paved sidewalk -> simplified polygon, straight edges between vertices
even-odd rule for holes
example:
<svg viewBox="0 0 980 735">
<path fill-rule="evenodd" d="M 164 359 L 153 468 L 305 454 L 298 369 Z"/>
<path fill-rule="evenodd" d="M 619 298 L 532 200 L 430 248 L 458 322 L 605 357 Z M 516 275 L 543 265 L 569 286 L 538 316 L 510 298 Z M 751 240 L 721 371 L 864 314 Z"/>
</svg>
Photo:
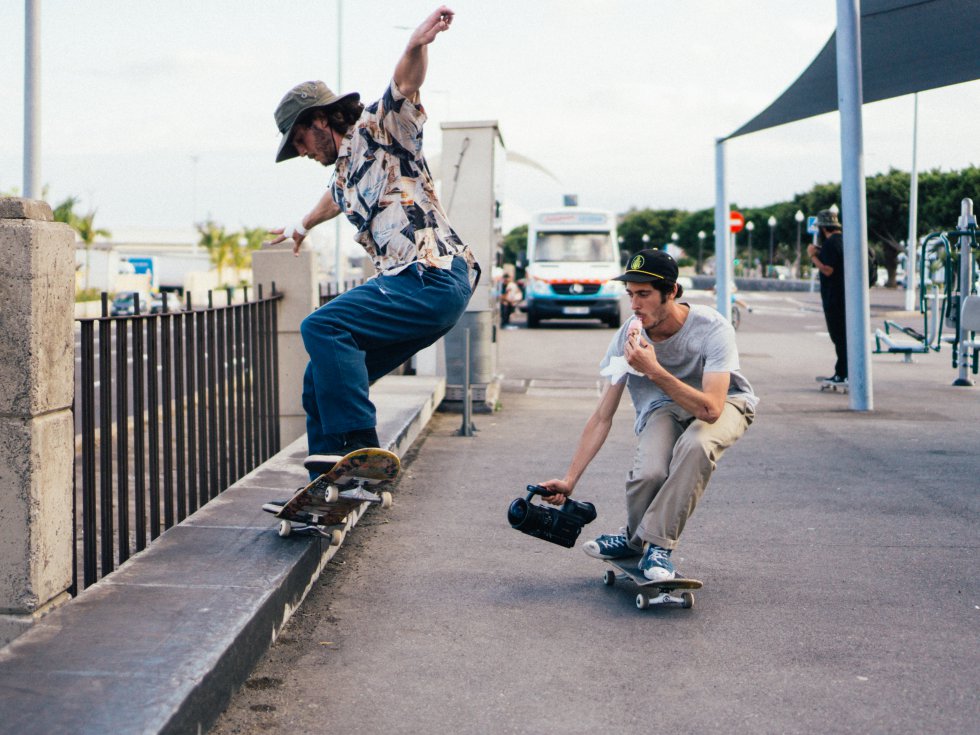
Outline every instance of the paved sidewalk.
<svg viewBox="0 0 980 735">
<path fill-rule="evenodd" d="M 370 516 L 333 562 L 216 726 L 215 735 L 258 732 L 459 733 L 577 733 L 661 731 L 683 733 L 975 733 L 980 711 L 977 696 L 980 542 L 977 479 L 980 474 L 980 388 L 953 388 L 948 349 L 904 365 L 898 356 L 873 356 L 875 412 L 856 415 L 843 395 L 821 393 L 812 377 L 832 365 L 833 355 L 816 294 L 742 294 L 754 311 L 744 316 L 738 336 L 745 372 L 762 397 L 758 420 L 722 461 L 675 554 L 683 571 L 706 581 L 693 610 L 636 610 L 630 586 L 605 587 L 600 580 L 604 565 L 582 554 L 524 536 L 507 527 L 505 510 L 526 484 L 563 473 L 585 419 L 596 403 L 596 364 L 612 331 L 574 324 L 502 331 L 500 349 L 506 388 L 499 414 L 473 417 L 479 430 L 474 438 L 457 437 L 458 417 L 436 416 L 399 486 L 398 501 L 384 516 Z M 608 441 L 576 492 L 597 504 L 599 519 L 585 529 L 586 536 L 614 530 L 623 523 L 623 478 L 632 460 L 631 412 L 624 401 Z M 874 326 L 900 303 L 901 294 L 874 290 Z"/>
<path fill-rule="evenodd" d="M 262 465 L 103 580 L 81 593 L 78 598 L 41 619 L 32 629 L 0 651 L 0 731 L 20 735 L 62 733 L 196 733 L 209 726 L 275 638 L 337 550 L 322 539 L 308 537 L 279 539 L 274 518 L 260 509 L 263 501 L 284 497 L 307 481 L 301 460 L 307 455 L 305 435 Z M 403 454 L 424 428 L 444 395 L 444 379 L 390 376 L 372 387 L 372 397 L 379 411 L 379 434 L 383 445 Z"/>
</svg>

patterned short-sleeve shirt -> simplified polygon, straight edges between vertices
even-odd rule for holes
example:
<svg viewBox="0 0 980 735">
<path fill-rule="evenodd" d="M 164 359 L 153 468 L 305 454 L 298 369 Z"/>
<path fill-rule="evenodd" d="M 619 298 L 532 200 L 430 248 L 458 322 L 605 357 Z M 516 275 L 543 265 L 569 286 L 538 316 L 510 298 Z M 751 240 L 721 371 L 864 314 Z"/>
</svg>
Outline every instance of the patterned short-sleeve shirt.
<svg viewBox="0 0 980 735">
<path fill-rule="evenodd" d="M 367 251 L 379 273 L 394 275 L 415 262 L 428 266 L 449 269 L 454 255 L 463 255 L 472 266 L 472 254 L 452 228 L 435 192 L 433 180 L 422 152 L 423 127 L 426 117 L 423 107 L 406 98 L 392 81 L 381 99 L 366 107 L 341 144 L 330 185 L 333 198 L 357 230 L 355 238 Z"/>
</svg>

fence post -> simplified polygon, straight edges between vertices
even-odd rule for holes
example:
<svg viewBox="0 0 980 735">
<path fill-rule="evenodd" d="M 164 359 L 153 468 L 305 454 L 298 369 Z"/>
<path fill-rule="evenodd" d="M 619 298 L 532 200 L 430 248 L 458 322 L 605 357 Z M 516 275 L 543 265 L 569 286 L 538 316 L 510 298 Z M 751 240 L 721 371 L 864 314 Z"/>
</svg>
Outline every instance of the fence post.
<svg viewBox="0 0 980 735">
<path fill-rule="evenodd" d="M 0 347 L 0 646 L 17 637 L 46 612 L 67 600 L 72 577 L 74 431 L 71 411 L 74 387 L 74 233 L 66 224 L 54 223 L 50 206 L 42 201 L 0 197 Z"/>
<path fill-rule="evenodd" d="M 292 253 L 291 240 L 283 244 L 263 249 L 252 254 L 253 277 L 255 284 L 262 284 L 267 294 L 271 294 L 271 285 L 274 280 L 277 290 L 284 295 L 278 306 L 278 346 L 280 446 L 284 447 L 306 433 L 306 414 L 303 408 L 301 392 L 305 370 L 309 359 L 300 334 L 300 325 L 303 319 L 319 306 L 318 265 L 315 251 L 304 247 L 296 257 Z"/>
</svg>

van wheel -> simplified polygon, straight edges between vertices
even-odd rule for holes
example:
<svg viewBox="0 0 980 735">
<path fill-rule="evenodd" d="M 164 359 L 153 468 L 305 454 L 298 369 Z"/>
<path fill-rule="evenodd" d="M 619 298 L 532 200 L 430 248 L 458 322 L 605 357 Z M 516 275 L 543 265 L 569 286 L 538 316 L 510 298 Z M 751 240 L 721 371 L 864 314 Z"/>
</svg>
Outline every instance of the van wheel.
<svg viewBox="0 0 980 735">
<path fill-rule="evenodd" d="M 528 312 L 527 317 L 527 328 L 532 329 L 537 328 L 540 324 L 540 318 L 533 312 Z"/>
<path fill-rule="evenodd" d="M 620 316 L 616 315 L 605 319 L 605 324 L 609 327 L 614 329 L 618 329 L 621 325 L 621 320 Z"/>
</svg>

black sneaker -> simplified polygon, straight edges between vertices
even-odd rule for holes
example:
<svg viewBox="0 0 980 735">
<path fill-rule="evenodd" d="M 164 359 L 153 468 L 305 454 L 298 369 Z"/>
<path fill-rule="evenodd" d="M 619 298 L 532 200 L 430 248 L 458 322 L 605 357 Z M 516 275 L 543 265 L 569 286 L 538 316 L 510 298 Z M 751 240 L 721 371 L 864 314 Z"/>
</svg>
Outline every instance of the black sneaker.
<svg viewBox="0 0 980 735">
<path fill-rule="evenodd" d="M 348 453 L 365 448 L 380 448 L 380 443 L 376 428 L 371 428 L 356 430 L 349 432 L 345 435 L 345 441 L 344 452 Z"/>
<path fill-rule="evenodd" d="M 344 457 L 343 453 L 335 454 L 317 454 L 309 455 L 304 461 L 304 466 L 314 477 L 328 472 Z"/>
<path fill-rule="evenodd" d="M 848 383 L 848 379 L 835 374 L 834 376 L 827 380 L 832 384 L 845 385 Z"/>
</svg>

